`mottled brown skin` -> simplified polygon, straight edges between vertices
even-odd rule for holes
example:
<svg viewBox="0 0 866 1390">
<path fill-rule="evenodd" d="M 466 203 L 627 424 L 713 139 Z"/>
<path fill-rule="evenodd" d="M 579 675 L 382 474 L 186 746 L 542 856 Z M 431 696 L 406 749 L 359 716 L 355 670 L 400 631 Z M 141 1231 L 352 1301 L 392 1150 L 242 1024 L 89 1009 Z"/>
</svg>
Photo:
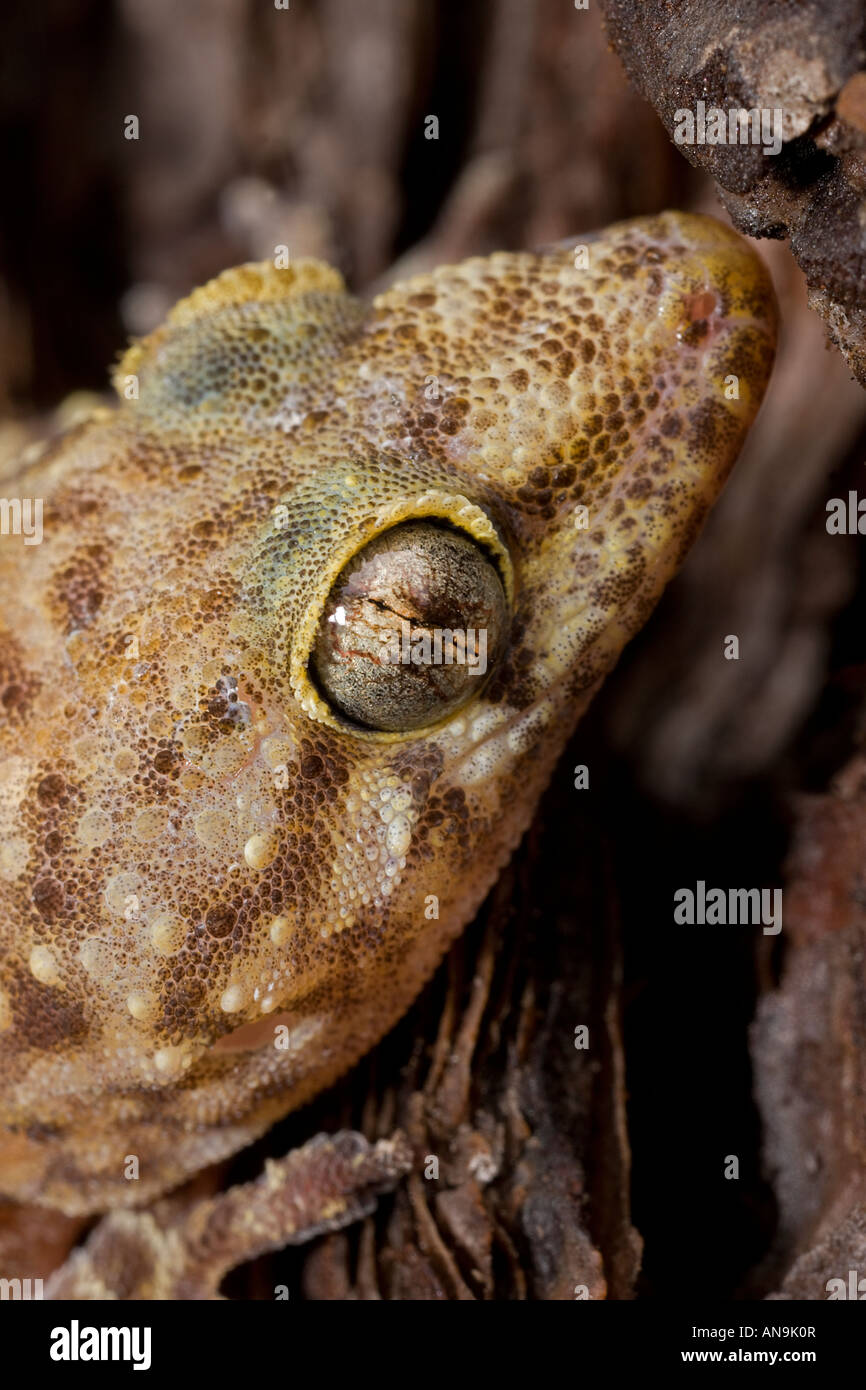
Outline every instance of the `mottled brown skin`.
<svg viewBox="0 0 866 1390">
<path fill-rule="evenodd" d="M 589 269 L 577 269 L 571 249 L 474 259 L 395 286 L 367 308 L 348 297 L 336 272 L 313 262 L 239 267 L 183 301 L 160 330 L 128 352 L 116 375 L 122 403 L 71 432 L 6 488 L 6 495 L 45 498 L 44 543 L 0 538 L 0 1192 L 76 1214 L 142 1203 L 246 1143 L 342 1073 L 400 1017 L 485 895 L 522 834 L 576 719 L 684 556 L 731 467 L 763 392 L 774 350 L 773 296 L 761 263 L 737 236 L 710 220 L 671 214 L 615 227 L 589 243 Z M 374 536 L 410 519 L 435 518 L 472 537 L 500 575 L 511 613 L 506 652 L 466 706 L 424 729 L 383 733 L 353 727 L 324 701 L 307 670 L 321 614 L 341 570 Z M 126 1156 L 139 1157 L 138 1182 L 125 1177 Z M 739 399 L 726 399 L 727 376 L 739 378 Z"/>
</svg>

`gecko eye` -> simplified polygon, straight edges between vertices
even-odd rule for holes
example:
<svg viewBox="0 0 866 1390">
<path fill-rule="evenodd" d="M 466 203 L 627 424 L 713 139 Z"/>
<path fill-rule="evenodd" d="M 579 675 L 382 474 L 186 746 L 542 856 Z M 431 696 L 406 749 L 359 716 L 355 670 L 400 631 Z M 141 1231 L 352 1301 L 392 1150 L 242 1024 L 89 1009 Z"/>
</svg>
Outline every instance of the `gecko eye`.
<svg viewBox="0 0 866 1390">
<path fill-rule="evenodd" d="M 322 615 L 312 653 L 311 672 L 322 693 L 343 715 L 367 728 L 385 732 L 414 730 L 442 719 L 476 694 L 504 648 L 508 625 L 508 604 L 495 562 L 474 539 L 432 521 L 405 522 L 375 538 L 347 564 L 333 586 Z"/>
</svg>

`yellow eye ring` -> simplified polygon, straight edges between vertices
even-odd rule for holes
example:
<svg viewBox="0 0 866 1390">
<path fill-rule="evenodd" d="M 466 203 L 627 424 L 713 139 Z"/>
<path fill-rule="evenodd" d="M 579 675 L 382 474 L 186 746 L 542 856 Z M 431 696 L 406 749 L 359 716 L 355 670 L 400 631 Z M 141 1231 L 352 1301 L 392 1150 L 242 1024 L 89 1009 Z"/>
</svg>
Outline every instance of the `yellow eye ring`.
<svg viewBox="0 0 866 1390">
<path fill-rule="evenodd" d="M 393 742 L 436 726 L 479 691 L 505 645 L 514 592 L 514 574 L 509 552 L 488 514 L 462 495 L 431 491 L 387 505 L 376 514 L 366 531 L 328 564 L 295 634 L 290 657 L 290 681 L 294 692 L 308 716 L 368 740 Z M 415 609 L 415 624 L 407 638 L 398 610 L 406 596 L 398 597 L 389 639 L 393 653 L 396 632 L 403 658 L 390 662 L 392 676 L 403 677 L 390 684 L 386 680 L 364 700 L 362 682 L 354 680 L 355 700 L 342 701 L 323 676 L 322 624 L 337 616 L 340 583 L 363 566 L 364 559 L 386 554 L 399 529 L 411 523 L 427 531 L 427 543 L 417 529 L 413 539 L 428 556 L 416 555 L 415 577 L 427 592 L 433 607 Z M 436 607 L 441 610 L 447 586 L 436 577 L 437 555 L 450 563 L 463 593 L 465 622 L 437 623 Z M 414 673 L 427 666 L 425 632 L 429 635 L 432 668 L 425 672 L 439 692 L 425 707 Z M 384 724 L 375 722 L 377 697 L 391 710 Z M 368 655 L 362 658 L 370 669 L 371 624 L 361 621 Z M 352 616 L 371 618 L 370 605 Z M 405 661 L 407 640 L 413 657 Z M 467 684 L 458 678 L 475 672 Z M 478 603 L 470 600 L 474 584 Z M 443 541 L 446 535 L 454 538 L 453 545 Z M 420 647 L 424 649 L 420 660 L 414 659 Z"/>
</svg>

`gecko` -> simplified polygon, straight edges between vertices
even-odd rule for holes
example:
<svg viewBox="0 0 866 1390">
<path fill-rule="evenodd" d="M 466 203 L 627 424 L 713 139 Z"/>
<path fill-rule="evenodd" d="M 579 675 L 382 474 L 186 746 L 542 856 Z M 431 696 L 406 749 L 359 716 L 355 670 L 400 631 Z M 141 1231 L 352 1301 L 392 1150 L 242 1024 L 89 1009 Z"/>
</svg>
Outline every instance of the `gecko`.
<svg viewBox="0 0 866 1390">
<path fill-rule="evenodd" d="M 766 268 L 744 240 L 711 217 L 665 212 L 539 252 L 501 252 L 419 274 L 364 303 L 348 294 L 339 272 L 315 260 L 239 265 L 177 303 L 164 324 L 129 348 L 113 373 L 119 403 L 94 412 L 5 483 L 7 516 L 41 514 L 41 543 L 11 531 L 0 543 L 0 1195 L 78 1217 L 104 1213 L 122 1229 L 194 1173 L 234 1153 L 344 1073 L 399 1020 L 480 905 L 517 845 L 580 715 L 686 555 L 732 467 L 764 392 L 773 359 L 776 307 Z M 343 1196 L 360 1168 L 375 1176 L 377 1152 L 314 1139 L 308 1164 L 340 1168 Z M 406 1153 L 378 1151 L 384 1172 L 406 1171 Z M 300 1157 L 265 1182 L 274 1202 Z"/>
</svg>

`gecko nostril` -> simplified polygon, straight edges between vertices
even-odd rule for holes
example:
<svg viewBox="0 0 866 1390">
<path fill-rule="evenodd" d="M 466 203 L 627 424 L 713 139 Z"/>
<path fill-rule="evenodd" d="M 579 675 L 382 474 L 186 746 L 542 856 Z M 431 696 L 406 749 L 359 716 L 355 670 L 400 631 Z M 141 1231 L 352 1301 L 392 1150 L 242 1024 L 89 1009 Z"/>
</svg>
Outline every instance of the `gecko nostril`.
<svg viewBox="0 0 866 1390">
<path fill-rule="evenodd" d="M 686 311 L 689 319 L 693 322 L 698 322 L 706 320 L 710 317 L 717 307 L 717 296 L 711 291 L 703 291 L 690 296 L 686 303 Z"/>
</svg>

